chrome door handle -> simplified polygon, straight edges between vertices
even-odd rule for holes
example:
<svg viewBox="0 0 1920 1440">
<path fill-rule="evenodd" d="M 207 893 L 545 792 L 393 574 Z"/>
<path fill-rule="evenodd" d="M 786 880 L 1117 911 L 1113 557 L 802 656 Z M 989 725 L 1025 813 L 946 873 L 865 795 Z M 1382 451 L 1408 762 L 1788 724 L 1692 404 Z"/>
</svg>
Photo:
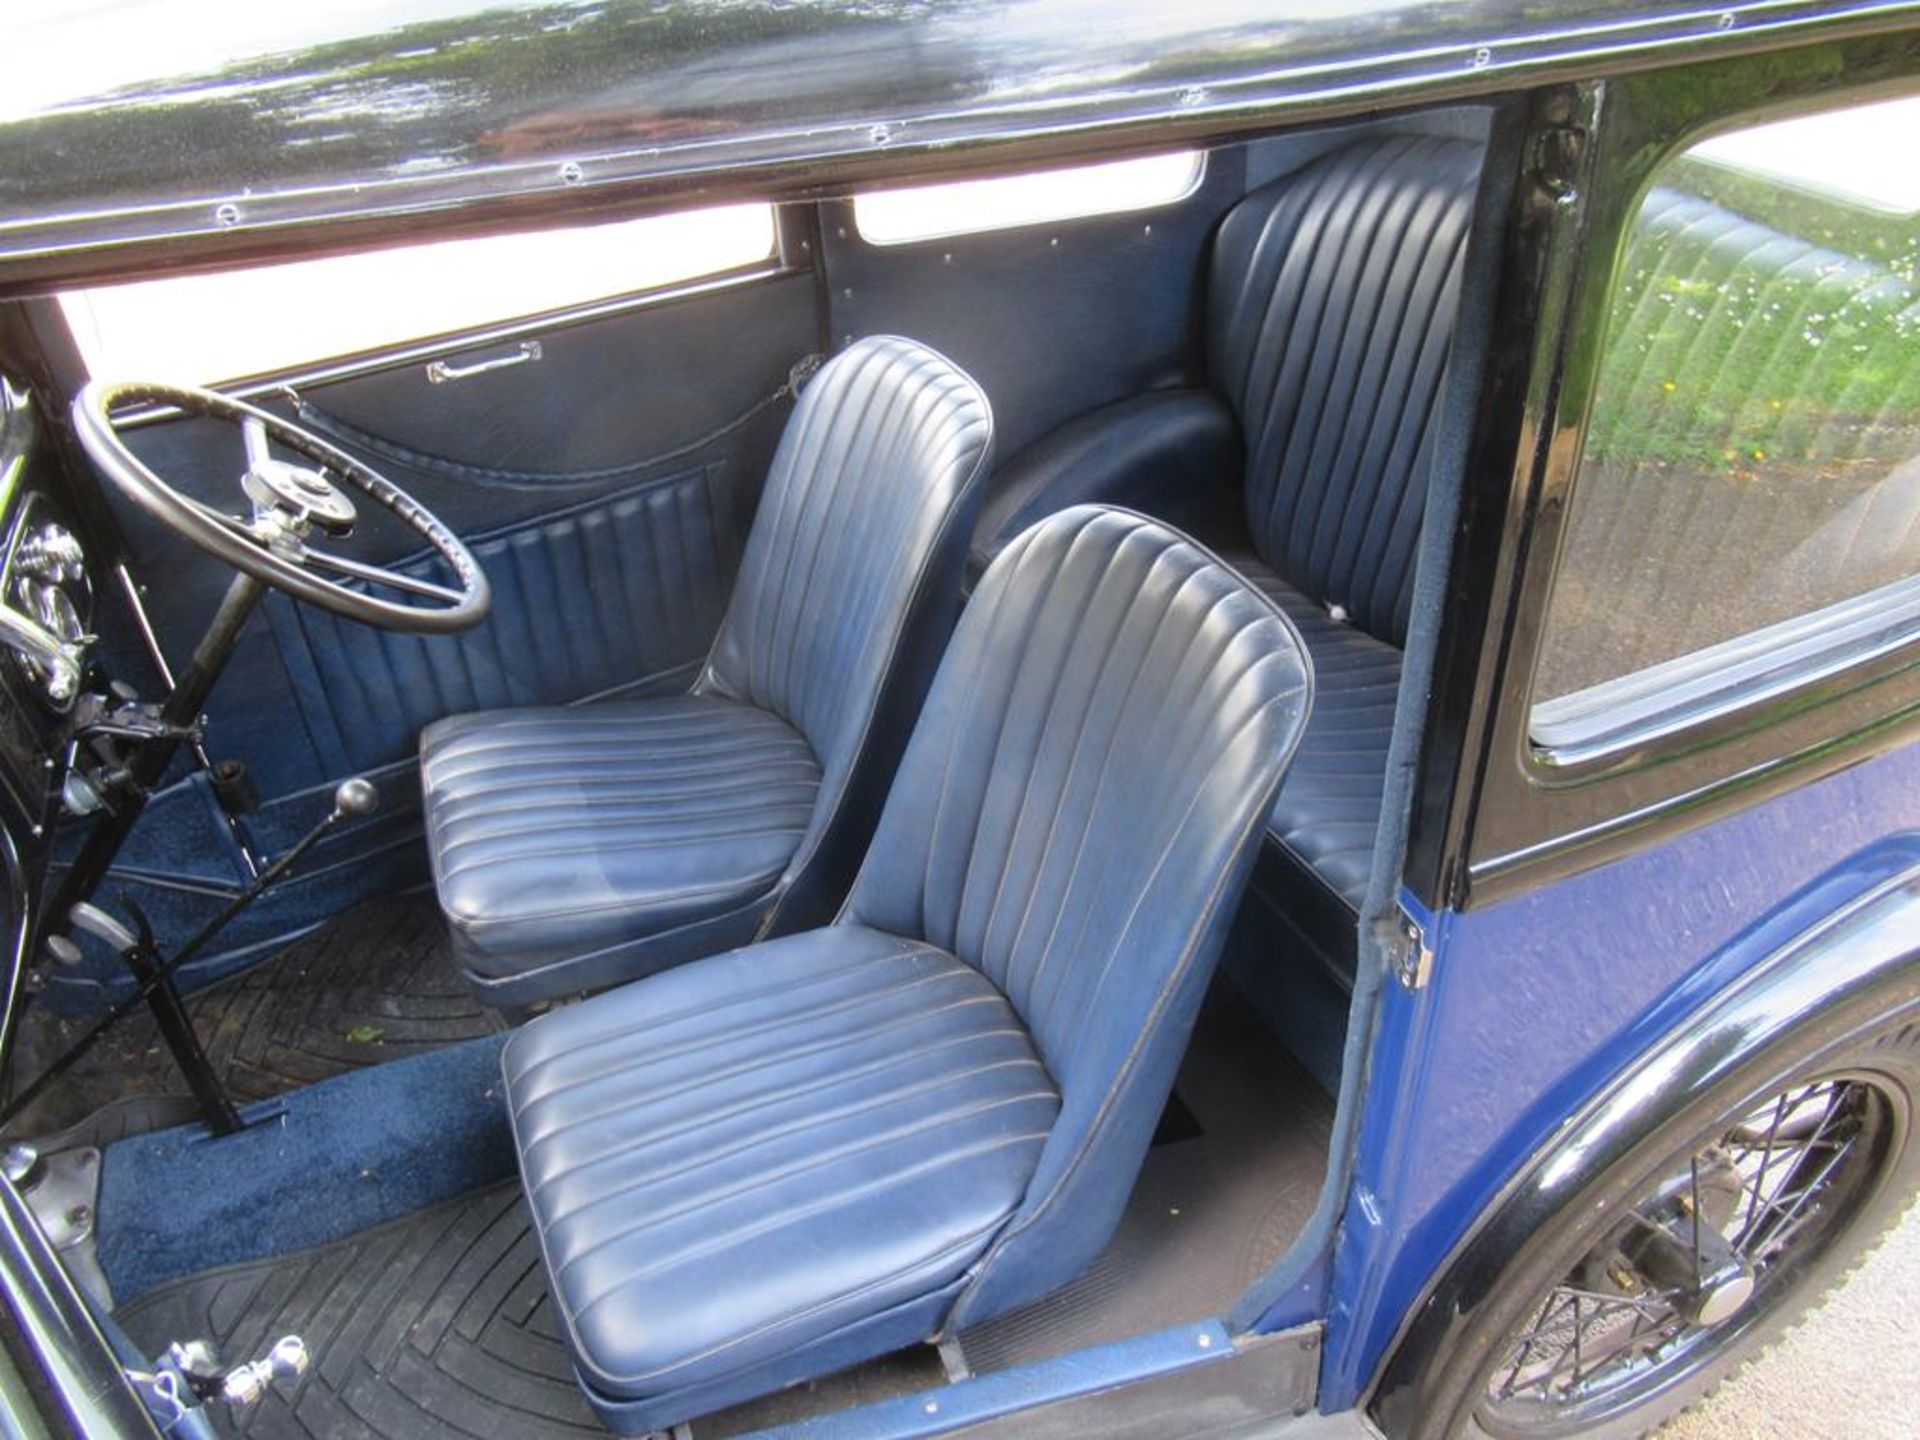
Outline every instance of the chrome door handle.
<svg viewBox="0 0 1920 1440">
<path fill-rule="evenodd" d="M 536 361 L 542 358 L 542 346 L 538 340 L 521 341 L 512 351 L 463 364 L 457 364 L 442 360 L 431 361 L 424 367 L 430 383 L 439 384 Z"/>
</svg>

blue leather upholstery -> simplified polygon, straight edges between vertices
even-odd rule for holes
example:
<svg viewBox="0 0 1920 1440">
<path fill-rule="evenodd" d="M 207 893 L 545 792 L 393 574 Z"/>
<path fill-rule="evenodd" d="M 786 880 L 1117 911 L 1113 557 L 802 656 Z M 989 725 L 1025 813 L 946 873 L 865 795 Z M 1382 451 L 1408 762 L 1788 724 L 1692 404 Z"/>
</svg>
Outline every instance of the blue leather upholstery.
<svg viewBox="0 0 1920 1440">
<path fill-rule="evenodd" d="M 1478 147 L 1457 140 L 1400 135 L 1349 146 L 1249 196 L 1224 220 L 1215 244 L 1207 315 L 1211 377 L 1242 419 L 1248 456 L 1245 478 L 1247 521 L 1257 551 L 1286 582 L 1320 605 L 1340 605 L 1357 628 L 1398 647 L 1404 643 L 1416 547 L 1479 158 Z"/>
<path fill-rule="evenodd" d="M 1205 314 L 1212 403 L 1230 412 L 1242 446 L 1227 462 L 1213 443 L 1192 447 L 1193 467 L 1233 466 L 1223 482 L 1242 489 L 1244 534 L 1230 538 L 1227 553 L 1296 621 L 1315 659 L 1319 690 L 1315 713 L 1271 821 L 1275 856 L 1340 902 L 1321 947 L 1351 966 L 1352 916 L 1363 898 L 1382 799 L 1387 748 L 1438 408 L 1480 155 L 1478 146 L 1451 138 L 1400 134 L 1357 140 L 1249 194 L 1224 218 L 1214 242 Z M 1157 422 L 1147 396 L 1089 415 L 1015 457 L 1000 472 L 974 544 L 975 564 L 1010 538 L 1003 514 L 1026 522 L 1060 505 L 1117 496 L 1160 515 L 1208 488 L 1207 476 L 1190 472 L 1171 483 L 1151 456 L 1194 426 L 1192 391 L 1164 392 L 1166 439 L 1140 433 Z"/>
<path fill-rule="evenodd" d="M 1019 1204 L 1059 1108 L 1057 1089 L 1007 1002 L 977 971 L 933 946 L 846 923 L 772 941 L 626 986 L 516 1034 L 505 1061 L 523 1170 L 562 1317 L 589 1387 L 608 1396 L 684 1391 L 771 1361 L 868 1318 L 952 1288 Z M 938 1318 L 921 1319 L 898 1343 L 924 1338 Z"/>
<path fill-rule="evenodd" d="M 1386 767 L 1402 661 L 1401 651 L 1340 622 L 1279 579 L 1257 556 L 1234 554 L 1224 557 L 1290 616 L 1314 659 L 1317 701 L 1268 823 L 1270 837 L 1304 863 L 1307 876 L 1355 912 L 1364 898 L 1383 800 Z"/>
<path fill-rule="evenodd" d="M 968 569 L 975 580 L 1006 541 L 1044 517 L 1073 504 L 1094 502 L 1152 510 L 1156 517 L 1198 533 L 1213 529 L 1240 504 L 1232 478 L 1240 472 L 1242 453 L 1237 418 L 1212 390 L 1197 388 L 1147 392 L 1081 416 L 1023 451 L 1016 464 L 999 469 L 981 513 Z"/>
<path fill-rule="evenodd" d="M 418 636 L 361 625 L 273 592 L 267 609 L 304 729 L 323 758 L 327 774 L 342 775 L 392 765 L 414 751 L 423 728 L 437 719 L 484 709 L 560 704 L 584 697 L 623 694 L 628 698 L 684 690 L 697 673 L 722 618 L 743 538 L 721 506 L 728 490 L 715 466 L 660 477 L 566 511 L 464 538 L 494 588 L 495 607 L 481 624 L 456 636 Z M 398 567 L 422 580 L 438 581 L 437 560 L 429 555 Z M 566 644 L 539 642 L 564 627 Z"/>
<path fill-rule="evenodd" d="M 787 868 L 815 812 L 822 772 L 806 740 L 772 712 L 712 696 L 690 695 L 650 701 L 477 713 L 437 723 L 423 754 L 429 845 L 440 902 L 462 939 L 461 955 L 471 977 L 483 985 L 541 986 L 548 966 L 568 989 L 600 988 L 621 978 L 637 911 L 682 958 L 750 941 L 762 911 L 739 900 L 766 895 Z"/>
<path fill-rule="evenodd" d="M 885 783 L 919 696 L 957 604 L 959 580 L 991 444 L 991 411 L 976 385 L 942 357 L 912 341 L 885 336 L 861 340 L 824 367 L 802 394 L 777 452 L 724 621 L 691 695 L 580 709 L 483 712 L 432 724 L 422 735 L 423 799 L 436 880 L 463 968 L 488 1001 L 512 1006 L 608 985 L 766 934 L 790 912 L 807 917 L 844 884 L 857 858 L 863 806 Z"/>
<path fill-rule="evenodd" d="M 1313 689 L 1306 651 L 1286 621 L 1224 564 L 1162 525 L 1125 512 L 1086 507 L 1065 511 L 1024 534 L 993 564 L 961 621 L 903 761 L 854 891 L 837 923 L 660 974 L 537 1020 L 509 1040 L 504 1061 L 509 1102 L 554 1301 L 591 1398 L 618 1430 L 652 1429 L 973 1322 L 1042 1295 L 1077 1274 L 1110 1238 L 1160 1114 L 1283 769 L 1303 728 Z"/>
</svg>

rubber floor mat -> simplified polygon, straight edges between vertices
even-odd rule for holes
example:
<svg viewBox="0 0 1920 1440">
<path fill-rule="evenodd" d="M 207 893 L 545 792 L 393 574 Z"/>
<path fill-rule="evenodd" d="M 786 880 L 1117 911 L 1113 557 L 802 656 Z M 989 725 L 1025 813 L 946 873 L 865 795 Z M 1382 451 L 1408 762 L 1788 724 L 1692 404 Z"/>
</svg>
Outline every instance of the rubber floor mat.
<svg viewBox="0 0 1920 1440">
<path fill-rule="evenodd" d="M 199 1034 L 236 1096 L 261 1099 L 353 1069 L 444 1047 L 507 1028 L 497 1014 L 480 1003 L 455 968 L 442 917 L 430 896 L 368 903 L 336 919 L 261 966 L 189 1000 Z"/>
<path fill-rule="evenodd" d="M 418 1437 L 422 1440 L 522 1437 L 535 1440 L 602 1433 L 572 1375 L 546 1296 L 537 1250 L 516 1185 L 510 1183 L 312 1251 L 213 1271 L 150 1292 L 116 1312 L 116 1318 L 142 1348 L 152 1352 L 181 1337 L 209 1338 L 229 1365 L 262 1354 L 282 1335 L 299 1334 L 309 1346 L 313 1367 L 296 1388 L 282 1384 L 238 1423 L 223 1414 L 217 1420 L 226 1433 L 265 1437 Z"/>
<path fill-rule="evenodd" d="M 282 1335 L 299 1334 L 309 1346 L 313 1368 L 296 1387 L 282 1383 L 245 1418 L 217 1417 L 222 1433 L 266 1440 L 540 1440 L 603 1434 L 573 1375 L 544 1286 L 537 1247 L 517 1184 L 511 1182 L 312 1251 L 208 1272 L 152 1291 L 116 1311 L 116 1318 L 140 1347 L 153 1352 L 180 1338 L 209 1338 L 229 1365 L 262 1354 Z M 922 1347 L 695 1422 L 691 1440 L 716 1440 L 940 1384 L 944 1375 L 933 1351 Z"/>
<path fill-rule="evenodd" d="M 1177 1080 L 1174 1098 L 1113 1239 L 1085 1275 L 1041 1301 L 961 1333 L 965 1361 L 975 1373 L 1003 1369 L 1088 1346 L 1219 1315 L 1277 1260 L 1309 1219 L 1325 1175 L 1333 1109 L 1323 1090 L 1290 1058 L 1232 987 L 1221 983 L 1209 998 Z"/>
<path fill-rule="evenodd" d="M 188 1006 L 210 1058 L 237 1101 L 263 1099 L 361 1067 L 451 1045 L 506 1028 L 496 1014 L 479 1003 L 456 971 L 441 915 L 430 896 L 414 896 L 370 902 L 339 916 L 249 971 L 188 998 Z M 180 1094 L 185 1086 L 144 1010 L 124 1022 L 8 1130 L 33 1137 L 75 1125 L 101 1108 L 131 1096 Z M 35 1007 L 29 1011 L 17 1043 L 13 1081 L 20 1084 L 61 1053 L 88 1022 Z M 77 1133 L 72 1143 L 97 1143 L 117 1136 L 89 1137 Z"/>
</svg>

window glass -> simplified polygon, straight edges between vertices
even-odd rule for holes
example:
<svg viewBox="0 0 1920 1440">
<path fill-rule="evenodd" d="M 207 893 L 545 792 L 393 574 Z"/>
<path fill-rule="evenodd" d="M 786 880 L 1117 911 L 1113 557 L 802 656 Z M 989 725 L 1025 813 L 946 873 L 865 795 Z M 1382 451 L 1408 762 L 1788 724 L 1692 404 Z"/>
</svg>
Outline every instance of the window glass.
<svg viewBox="0 0 1920 1440">
<path fill-rule="evenodd" d="M 197 384 L 268 374 L 319 361 L 535 315 L 722 272 L 770 259 L 775 249 L 773 207 L 750 203 L 578 228 L 431 243 L 373 252 L 67 292 L 60 300 L 88 368 L 93 375 Z"/>
<path fill-rule="evenodd" d="M 1920 152 L 1920 101 L 1910 100 L 1770 124 L 1710 140 L 1664 164 L 1637 218 L 1617 278 L 1582 460 L 1574 486 L 1535 694 L 1550 702 L 1685 656 L 1706 667 L 1755 651 L 1729 643 L 1839 603 L 1891 587 L 1920 570 L 1920 196 L 1909 168 L 1884 165 L 1885 156 Z M 1840 147 L 1870 133 L 1880 170 L 1838 162 Z"/>
<path fill-rule="evenodd" d="M 862 238 L 874 244 L 892 244 L 1142 209 L 1174 202 L 1190 194 L 1200 179 L 1205 158 L 1200 152 L 1185 152 L 1017 175 L 876 192 L 854 197 L 854 213 Z"/>
</svg>

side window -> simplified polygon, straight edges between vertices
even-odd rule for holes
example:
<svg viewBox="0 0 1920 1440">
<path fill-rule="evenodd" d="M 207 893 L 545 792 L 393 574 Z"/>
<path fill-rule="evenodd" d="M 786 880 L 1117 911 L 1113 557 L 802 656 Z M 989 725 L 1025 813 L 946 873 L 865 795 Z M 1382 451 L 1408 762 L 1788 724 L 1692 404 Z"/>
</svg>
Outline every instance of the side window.
<svg viewBox="0 0 1920 1440">
<path fill-rule="evenodd" d="M 873 245 L 889 245 L 1159 207 L 1184 199 L 1200 184 L 1206 159 L 1202 151 L 1181 152 L 976 180 L 960 181 L 866 193 L 853 197 L 854 217 L 862 238 Z"/>
<path fill-rule="evenodd" d="M 1759 126 L 1703 141 L 1665 163 L 1645 199 L 1619 269 L 1580 467 L 1575 480 L 1534 688 L 1533 740 L 1549 749 L 1590 734 L 1605 714 L 1672 704 L 1674 696 L 1720 694 L 1797 655 L 1844 664 L 1835 639 L 1920 633 L 1920 169 L 1885 161 L 1920 149 L 1920 97 L 1860 106 Z"/>
<path fill-rule="evenodd" d="M 203 385 L 283 372 L 293 367 L 539 315 L 768 262 L 775 253 L 775 222 L 770 204 L 744 204 L 549 231 L 430 243 L 372 252 L 66 292 L 59 298 L 84 360 L 92 374 Z"/>
</svg>

